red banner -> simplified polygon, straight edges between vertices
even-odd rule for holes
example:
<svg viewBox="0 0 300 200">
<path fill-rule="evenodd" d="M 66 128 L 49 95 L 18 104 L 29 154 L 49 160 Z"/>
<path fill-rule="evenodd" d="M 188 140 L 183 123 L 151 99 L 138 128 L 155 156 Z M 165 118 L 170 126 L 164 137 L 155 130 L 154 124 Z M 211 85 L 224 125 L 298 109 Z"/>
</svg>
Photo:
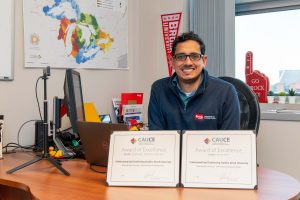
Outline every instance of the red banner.
<svg viewBox="0 0 300 200">
<path fill-rule="evenodd" d="M 175 38 L 177 37 L 180 24 L 181 16 L 182 13 L 180 12 L 181 13 L 165 14 L 161 15 L 162 24 L 162 28 L 164 39 L 166 54 L 168 67 L 169 75 L 170 77 L 172 74 L 172 44 Z"/>
<path fill-rule="evenodd" d="M 257 70 L 254 70 L 253 72 L 253 53 L 250 51 L 249 50 L 246 54 L 246 64 L 245 68 L 246 82 L 252 89 L 255 92 L 258 97 L 260 103 L 267 103 L 267 93 L 269 90 L 269 78 L 264 74 Z"/>
</svg>

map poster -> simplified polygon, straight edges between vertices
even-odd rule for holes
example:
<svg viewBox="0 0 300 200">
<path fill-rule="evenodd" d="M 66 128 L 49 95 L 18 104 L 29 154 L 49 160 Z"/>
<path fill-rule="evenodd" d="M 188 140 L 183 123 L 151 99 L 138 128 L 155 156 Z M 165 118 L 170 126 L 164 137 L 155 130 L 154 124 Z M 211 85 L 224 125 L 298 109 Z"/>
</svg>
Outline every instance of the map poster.
<svg viewBox="0 0 300 200">
<path fill-rule="evenodd" d="M 24 37 L 25 67 L 43 67 L 50 66 L 53 68 L 81 68 L 104 69 L 128 69 L 127 61 L 128 47 L 128 17 L 127 0 L 23 0 L 24 29 Z"/>
</svg>

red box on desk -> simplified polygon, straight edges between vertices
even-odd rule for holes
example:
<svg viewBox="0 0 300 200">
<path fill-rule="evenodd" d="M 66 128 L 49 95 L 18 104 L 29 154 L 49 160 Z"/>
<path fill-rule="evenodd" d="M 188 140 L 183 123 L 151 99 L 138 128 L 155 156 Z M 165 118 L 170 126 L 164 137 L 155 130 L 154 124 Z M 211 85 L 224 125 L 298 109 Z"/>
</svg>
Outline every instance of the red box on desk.
<svg viewBox="0 0 300 200">
<path fill-rule="evenodd" d="M 135 104 L 142 104 L 143 102 L 143 93 L 121 93 L 121 102 L 119 110 L 119 114 L 121 115 L 122 111 L 122 105 Z"/>
</svg>

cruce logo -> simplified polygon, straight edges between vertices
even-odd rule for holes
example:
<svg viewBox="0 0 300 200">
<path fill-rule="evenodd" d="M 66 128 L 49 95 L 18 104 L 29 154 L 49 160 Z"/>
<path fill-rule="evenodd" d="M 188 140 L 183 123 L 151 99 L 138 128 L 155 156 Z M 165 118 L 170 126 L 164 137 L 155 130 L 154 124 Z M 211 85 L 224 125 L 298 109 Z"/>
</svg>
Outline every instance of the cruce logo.
<svg viewBox="0 0 300 200">
<path fill-rule="evenodd" d="M 204 141 L 204 143 L 208 144 L 212 141 L 208 138 L 205 138 Z"/>
<path fill-rule="evenodd" d="M 134 138 L 133 138 L 129 141 L 133 144 L 135 144 L 137 140 Z"/>
<path fill-rule="evenodd" d="M 229 143 L 230 142 L 230 138 L 228 137 L 213 137 L 212 140 L 212 142 L 217 143 Z"/>
<path fill-rule="evenodd" d="M 141 137 L 137 139 L 139 140 L 137 141 L 142 142 L 154 142 L 155 141 L 155 137 Z"/>
</svg>

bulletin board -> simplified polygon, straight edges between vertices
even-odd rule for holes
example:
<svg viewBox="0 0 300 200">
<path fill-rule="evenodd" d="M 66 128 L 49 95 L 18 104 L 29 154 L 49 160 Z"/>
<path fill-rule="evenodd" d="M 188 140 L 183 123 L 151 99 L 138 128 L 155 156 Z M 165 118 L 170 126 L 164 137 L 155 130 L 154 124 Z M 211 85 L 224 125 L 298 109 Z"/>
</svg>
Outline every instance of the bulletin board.
<svg viewBox="0 0 300 200">
<path fill-rule="evenodd" d="M 0 3 L 0 36 L 0 80 L 13 80 L 13 76 L 14 56 L 14 0 L 1 0 Z"/>
</svg>

